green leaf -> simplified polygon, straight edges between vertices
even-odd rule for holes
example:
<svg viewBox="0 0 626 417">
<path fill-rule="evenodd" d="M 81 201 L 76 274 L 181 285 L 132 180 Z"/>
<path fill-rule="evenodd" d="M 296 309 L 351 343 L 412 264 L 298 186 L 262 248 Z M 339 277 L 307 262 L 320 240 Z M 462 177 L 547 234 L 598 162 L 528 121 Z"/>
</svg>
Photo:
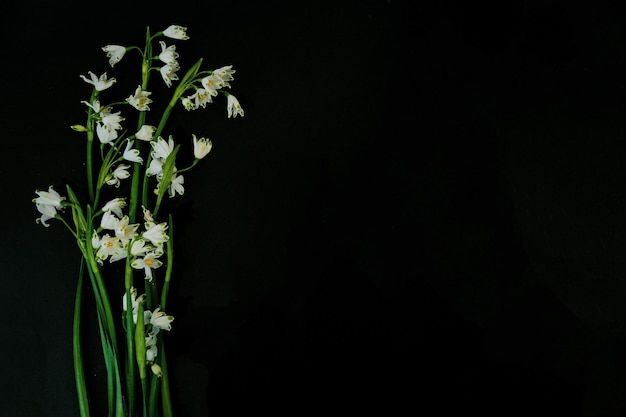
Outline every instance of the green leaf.
<svg viewBox="0 0 626 417">
<path fill-rule="evenodd" d="M 179 143 L 170 154 L 166 160 L 163 167 L 163 174 L 158 191 L 157 200 L 153 214 L 155 218 L 161 203 L 164 196 L 168 191 L 174 172 L 176 155 L 180 147 Z"/>
</svg>

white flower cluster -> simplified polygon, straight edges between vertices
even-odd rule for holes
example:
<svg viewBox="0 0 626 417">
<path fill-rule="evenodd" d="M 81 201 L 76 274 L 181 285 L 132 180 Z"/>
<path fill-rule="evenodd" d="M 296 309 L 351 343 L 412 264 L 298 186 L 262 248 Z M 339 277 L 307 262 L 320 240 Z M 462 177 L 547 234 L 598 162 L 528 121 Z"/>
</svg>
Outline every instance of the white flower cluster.
<svg viewBox="0 0 626 417">
<path fill-rule="evenodd" d="M 143 315 L 145 331 L 146 362 L 150 365 L 152 370 L 157 376 L 161 376 L 161 367 L 155 361 L 158 353 L 157 336 L 161 330 L 171 331 L 171 324 L 175 317 L 167 314 L 158 307 L 154 311 L 144 310 Z M 139 312 L 139 305 L 145 303 L 146 297 L 145 293 L 137 298 L 137 289 L 132 286 L 130 291 L 134 323 L 137 324 Z M 124 293 L 122 300 L 123 311 L 127 311 L 127 297 Z"/>
<path fill-rule="evenodd" d="M 158 259 L 165 253 L 163 245 L 169 238 L 167 231 L 168 227 L 166 222 L 156 223 L 148 210 L 144 209 L 144 224 L 131 224 L 128 216 L 123 214 L 122 208 L 126 206 L 125 198 L 116 198 L 104 204 L 99 229 L 93 231 L 91 243 L 96 255 L 97 261 L 102 265 L 104 261 L 114 262 L 131 256 L 131 266 L 136 269 L 143 269 L 147 280 L 152 282 L 153 276 L 153 270 L 159 268 L 163 263 Z M 105 231 L 101 237 L 97 230 Z"/>
</svg>

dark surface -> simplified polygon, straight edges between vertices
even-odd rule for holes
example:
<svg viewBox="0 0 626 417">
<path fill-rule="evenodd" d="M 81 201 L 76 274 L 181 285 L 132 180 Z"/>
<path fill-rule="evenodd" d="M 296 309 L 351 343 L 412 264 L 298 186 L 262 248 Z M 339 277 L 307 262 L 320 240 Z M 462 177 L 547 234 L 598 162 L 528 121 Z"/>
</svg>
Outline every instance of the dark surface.
<svg viewBox="0 0 626 417">
<path fill-rule="evenodd" d="M 285 6 L 181 1 L 167 9 L 145 11 L 131 1 L 106 7 L 20 4 L 0 13 L 4 60 L 0 85 L 4 189 L 2 267 L 0 407 L 7 416 L 77 416 L 71 357 L 71 319 L 79 255 L 69 234 L 56 222 L 47 230 L 35 223 L 34 189 L 84 181 L 82 143 L 67 126 L 81 122 L 87 88 L 77 74 L 110 71 L 100 47 L 109 43 L 141 43 L 145 26 L 162 29 L 173 23 L 187 25 L 191 39 L 178 48 L 182 58 L 204 57 L 209 67 L 233 63 L 237 71 L 233 88 L 247 113 L 243 119 L 226 120 L 218 106 L 187 119 L 184 113 L 173 116 L 177 136 L 203 130 L 215 143 L 209 158 L 187 176 L 187 194 L 172 201 L 178 243 L 175 282 L 168 310 L 177 318 L 168 339 L 177 415 L 220 417 L 268 413 L 275 416 L 388 415 L 427 410 L 426 416 L 475 411 L 483 415 L 520 415 L 615 416 L 626 412 L 626 258 L 626 187 L 626 91 L 626 10 L 625 6 L 558 2 L 506 2 L 499 6 L 447 1 L 409 8 L 392 0 Z M 102 379 L 102 367 L 93 366 L 94 382 Z"/>
</svg>

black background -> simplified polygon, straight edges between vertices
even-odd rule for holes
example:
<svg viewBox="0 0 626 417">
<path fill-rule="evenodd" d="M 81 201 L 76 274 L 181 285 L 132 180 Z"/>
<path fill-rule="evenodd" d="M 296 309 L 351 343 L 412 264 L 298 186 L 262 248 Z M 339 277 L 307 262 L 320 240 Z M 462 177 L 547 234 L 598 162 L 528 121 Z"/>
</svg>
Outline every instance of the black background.
<svg viewBox="0 0 626 417">
<path fill-rule="evenodd" d="M 247 112 L 243 119 L 226 119 L 220 104 L 192 115 L 181 112 L 171 117 L 176 138 L 197 132 L 212 138 L 215 147 L 203 164 L 186 175 L 187 194 L 171 201 L 177 232 L 177 265 L 169 311 L 177 318 L 168 339 L 177 416 L 241 416 L 261 412 L 281 416 L 346 415 L 393 415 L 416 411 L 433 416 L 462 411 L 493 415 L 561 414 L 571 416 L 614 416 L 626 412 L 626 280 L 625 276 L 626 140 L 626 7 L 614 2 L 510 1 L 499 5 L 448 1 L 412 4 L 374 0 L 358 2 L 264 3 L 181 1 L 161 7 L 128 1 L 76 6 L 24 3 L 2 8 L 3 55 L 1 93 L 3 205 L 1 339 L 0 406 L 5 416 L 77 416 L 71 357 L 71 319 L 79 255 L 68 233 L 56 222 L 47 230 L 35 223 L 34 190 L 84 181 L 82 143 L 68 125 L 81 122 L 88 88 L 77 76 L 90 70 L 122 78 L 123 64 L 111 71 L 99 47 L 111 43 L 142 44 L 145 25 L 157 30 L 176 23 L 187 27 L 191 40 L 177 43 L 182 62 L 203 56 L 208 67 L 235 65 L 234 92 Z M 93 364 L 94 384 L 102 379 L 102 369 Z"/>
</svg>

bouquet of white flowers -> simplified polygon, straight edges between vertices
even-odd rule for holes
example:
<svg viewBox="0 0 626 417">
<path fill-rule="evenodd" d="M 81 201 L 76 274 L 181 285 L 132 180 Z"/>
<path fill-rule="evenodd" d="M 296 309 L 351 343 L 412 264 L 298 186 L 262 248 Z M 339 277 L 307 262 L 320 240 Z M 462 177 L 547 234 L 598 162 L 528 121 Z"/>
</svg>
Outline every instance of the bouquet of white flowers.
<svg viewBox="0 0 626 417">
<path fill-rule="evenodd" d="M 229 92 L 235 71 L 230 64 L 214 70 L 203 70 L 201 58 L 179 78 L 180 65 L 175 45 L 168 40 L 188 40 L 186 27 L 173 25 L 153 35 L 147 27 L 145 47 L 109 45 L 102 47 L 112 68 L 130 52 L 139 52 L 142 75 L 135 90 L 123 101 L 107 103 L 103 93 L 116 84 L 116 78 L 109 78 L 106 72 L 99 76 L 90 71 L 80 77 L 93 88 L 89 100 L 83 102 L 87 115 L 85 124 L 74 124 L 71 129 L 85 134 L 87 183 L 83 202 L 68 184 L 60 194 L 52 185 L 45 191 L 37 191 L 33 200 L 40 215 L 36 220 L 47 228 L 51 219 L 61 221 L 73 236 L 82 255 L 75 300 L 73 330 L 73 351 L 75 378 L 81 417 L 90 416 L 90 408 L 106 409 L 109 417 L 152 416 L 172 416 L 164 334 L 171 329 L 174 317 L 166 312 L 174 259 L 172 214 L 164 215 L 160 211 L 165 197 L 171 198 L 184 193 L 184 172 L 192 168 L 212 150 L 212 140 L 192 134 L 187 140 L 194 153 L 188 167 L 178 167 L 177 158 L 181 145 L 165 130 L 170 115 L 177 105 L 188 111 L 204 108 L 220 95 L 225 97 L 227 118 L 243 116 L 244 112 L 237 98 Z M 106 391 L 107 405 L 91 405 L 90 385 L 85 375 L 81 337 L 85 280 L 89 280 L 95 306 L 104 364 L 107 371 Z M 161 114 L 153 116 L 149 109 L 153 100 L 149 82 L 152 71 L 157 71 L 171 94 Z M 113 281 L 125 290 L 112 300 L 110 294 Z M 161 51 L 153 49 L 157 41 Z"/>
</svg>

